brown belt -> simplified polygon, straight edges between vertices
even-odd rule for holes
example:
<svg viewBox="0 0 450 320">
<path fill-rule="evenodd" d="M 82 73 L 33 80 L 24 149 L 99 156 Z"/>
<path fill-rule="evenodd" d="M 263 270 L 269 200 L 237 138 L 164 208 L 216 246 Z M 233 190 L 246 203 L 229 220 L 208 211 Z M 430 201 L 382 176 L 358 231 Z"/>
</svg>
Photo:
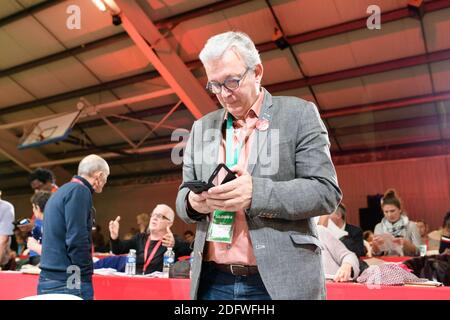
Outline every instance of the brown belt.
<svg viewBox="0 0 450 320">
<path fill-rule="evenodd" d="M 233 264 L 218 264 L 214 262 L 209 262 L 214 268 L 222 272 L 231 274 L 235 276 L 247 276 L 257 274 L 259 273 L 257 266 L 249 266 Z"/>
</svg>

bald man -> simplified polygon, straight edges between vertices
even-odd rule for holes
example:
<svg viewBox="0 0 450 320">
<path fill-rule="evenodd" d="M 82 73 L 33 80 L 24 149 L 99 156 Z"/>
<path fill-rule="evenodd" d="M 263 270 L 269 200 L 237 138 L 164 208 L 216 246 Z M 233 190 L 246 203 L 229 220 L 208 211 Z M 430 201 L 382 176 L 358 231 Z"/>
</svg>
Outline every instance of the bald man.
<svg viewBox="0 0 450 320">
<path fill-rule="evenodd" d="M 120 216 L 109 222 L 111 249 L 114 254 L 124 254 L 128 253 L 130 249 L 135 249 L 137 257 L 136 262 L 136 270 L 137 274 L 148 274 L 157 271 L 162 271 L 163 265 L 163 256 L 169 246 L 174 250 L 176 259 L 181 256 L 189 256 L 191 251 L 188 244 L 180 239 L 175 238 L 171 230 L 174 221 L 175 215 L 174 211 L 168 206 L 164 204 L 158 204 L 154 209 L 151 215 L 150 221 L 146 232 L 137 234 L 129 240 L 119 240 Z M 154 252 L 153 258 L 151 253 Z"/>
<path fill-rule="evenodd" d="M 43 223 L 42 252 L 40 266 L 41 270 L 38 287 L 38 294 L 70 294 L 78 296 L 85 300 L 92 300 L 94 296 L 92 281 L 93 268 L 92 255 L 92 239 L 91 234 L 92 228 L 95 224 L 95 211 L 93 207 L 93 194 L 102 192 L 110 172 L 109 166 L 104 159 L 96 155 L 89 155 L 82 159 L 78 167 L 78 174 L 56 191 L 50 198 L 45 207 L 45 218 Z"/>
</svg>

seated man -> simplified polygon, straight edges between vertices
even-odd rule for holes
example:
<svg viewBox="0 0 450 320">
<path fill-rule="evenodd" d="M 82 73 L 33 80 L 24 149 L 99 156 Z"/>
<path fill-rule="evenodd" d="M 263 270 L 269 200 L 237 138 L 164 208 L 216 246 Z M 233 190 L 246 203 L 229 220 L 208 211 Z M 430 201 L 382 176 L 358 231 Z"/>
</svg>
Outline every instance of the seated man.
<svg viewBox="0 0 450 320">
<path fill-rule="evenodd" d="M 54 193 L 58 190 L 58 186 L 55 183 L 55 177 L 52 171 L 42 168 L 38 168 L 29 174 L 28 180 L 32 189 L 36 192 L 43 191 L 47 192 Z M 31 218 L 31 222 L 23 225 L 19 225 L 18 228 L 23 232 L 31 232 L 35 225 L 36 216 L 33 214 Z M 38 222 L 37 221 L 38 227 L 42 226 L 42 220 Z"/>
<path fill-rule="evenodd" d="M 160 204 L 155 207 L 152 213 L 146 233 L 138 233 L 129 240 L 119 240 L 119 226 L 120 216 L 109 223 L 111 249 L 114 254 L 127 254 L 131 248 L 136 250 L 136 274 L 148 274 L 157 271 L 162 271 L 163 267 L 163 257 L 168 247 L 172 247 L 175 254 L 176 259 L 181 256 L 189 256 L 190 252 L 189 245 L 183 241 L 175 238 L 170 228 L 173 224 L 175 213 L 168 205 Z"/>
<path fill-rule="evenodd" d="M 364 245 L 366 250 L 366 256 L 368 257 L 372 257 L 372 249 L 371 244 L 373 240 L 374 235 L 372 231 L 370 230 L 368 230 L 363 232 Z"/>
<path fill-rule="evenodd" d="M 343 243 L 334 237 L 332 233 L 327 228 L 329 216 L 325 215 L 320 217 L 317 228 L 319 239 L 322 244 L 322 258 L 325 275 L 333 276 L 333 280 L 337 282 L 342 282 L 349 281 L 358 277 L 360 270 L 358 258 L 354 253 L 347 249 Z"/>
<path fill-rule="evenodd" d="M 336 211 L 330 215 L 330 218 L 338 228 L 347 231 L 348 235 L 341 237 L 340 239 L 349 250 L 353 252 L 359 257 L 366 256 L 366 251 L 364 245 L 363 236 L 363 232 L 359 227 L 346 223 L 346 209 L 345 205 L 341 203 L 338 207 Z"/>
<path fill-rule="evenodd" d="M 185 241 L 190 244 L 190 247 L 193 248 L 193 243 L 195 239 L 195 235 L 194 234 L 191 230 L 188 230 L 184 232 L 184 241 Z"/>
<path fill-rule="evenodd" d="M 33 265 L 38 265 L 40 262 L 40 257 L 42 253 L 42 246 L 41 244 L 42 240 L 43 228 L 42 228 L 44 216 L 44 211 L 46 204 L 50 197 L 52 193 L 45 191 L 38 191 L 31 197 L 32 208 L 35 219 L 35 223 L 33 229 L 31 233 L 32 237 L 28 237 L 27 246 L 30 251 L 29 256 L 29 263 Z"/>
</svg>

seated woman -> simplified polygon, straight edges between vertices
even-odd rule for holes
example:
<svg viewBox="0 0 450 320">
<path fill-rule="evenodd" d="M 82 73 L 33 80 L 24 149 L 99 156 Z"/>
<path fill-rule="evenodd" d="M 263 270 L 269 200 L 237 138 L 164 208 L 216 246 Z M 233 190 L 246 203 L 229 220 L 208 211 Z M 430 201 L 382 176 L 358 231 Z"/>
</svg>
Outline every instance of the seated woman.
<svg viewBox="0 0 450 320">
<path fill-rule="evenodd" d="M 320 216 L 317 228 L 319 239 L 323 245 L 322 256 L 325 275 L 334 275 L 332 279 L 336 282 L 343 282 L 353 280 L 358 276 L 360 271 L 359 266 L 359 262 L 356 254 L 347 249 L 345 245 L 338 239 L 333 236 L 333 235 L 327 228 L 329 216 Z"/>
<path fill-rule="evenodd" d="M 395 190 L 390 189 L 385 194 L 381 201 L 381 205 L 384 215 L 384 217 L 381 222 L 376 225 L 374 232 L 374 237 L 372 243 L 372 251 L 373 255 L 417 256 L 420 252 L 419 249 L 421 241 L 420 234 L 415 223 L 410 222 L 406 214 L 402 209 L 402 204 L 400 199 L 396 194 Z"/>
<path fill-rule="evenodd" d="M 442 254 L 444 253 L 448 255 L 450 254 L 450 212 L 447 212 L 445 217 L 444 218 L 442 233 L 440 243 L 439 249 L 439 253 Z"/>
</svg>

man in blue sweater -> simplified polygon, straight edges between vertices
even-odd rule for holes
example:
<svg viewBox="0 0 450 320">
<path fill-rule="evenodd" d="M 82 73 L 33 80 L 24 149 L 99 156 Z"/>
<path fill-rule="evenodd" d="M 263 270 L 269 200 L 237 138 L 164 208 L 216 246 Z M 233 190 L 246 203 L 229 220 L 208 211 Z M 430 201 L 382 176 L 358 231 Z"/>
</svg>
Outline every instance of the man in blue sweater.
<svg viewBox="0 0 450 320">
<path fill-rule="evenodd" d="M 45 207 L 44 232 L 42 242 L 41 270 L 38 287 L 38 294 L 60 293 L 76 295 L 84 299 L 93 299 L 92 276 L 93 272 L 91 231 L 95 221 L 92 197 L 93 192 L 101 193 L 110 172 L 107 162 L 102 158 L 96 155 L 89 155 L 80 162 L 78 169 L 78 175 L 74 176 L 71 181 L 63 185 L 50 199 Z"/>
</svg>

